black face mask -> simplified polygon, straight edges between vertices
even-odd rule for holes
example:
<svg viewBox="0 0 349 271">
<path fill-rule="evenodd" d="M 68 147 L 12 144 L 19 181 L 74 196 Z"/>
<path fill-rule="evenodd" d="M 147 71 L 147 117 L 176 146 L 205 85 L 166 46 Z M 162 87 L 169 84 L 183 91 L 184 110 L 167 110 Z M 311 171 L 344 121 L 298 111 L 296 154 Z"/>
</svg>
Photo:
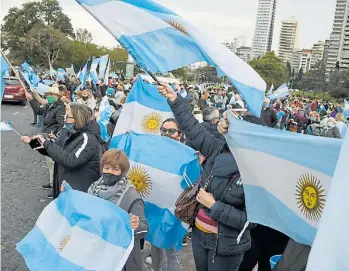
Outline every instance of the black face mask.
<svg viewBox="0 0 349 271">
<path fill-rule="evenodd" d="M 123 175 L 114 175 L 110 173 L 103 173 L 103 179 L 104 183 L 108 186 L 110 186 L 114 185 L 121 180 L 122 176 Z"/>
<path fill-rule="evenodd" d="M 87 99 L 88 101 L 88 96 L 82 96 L 82 99 L 86 101 Z"/>
</svg>

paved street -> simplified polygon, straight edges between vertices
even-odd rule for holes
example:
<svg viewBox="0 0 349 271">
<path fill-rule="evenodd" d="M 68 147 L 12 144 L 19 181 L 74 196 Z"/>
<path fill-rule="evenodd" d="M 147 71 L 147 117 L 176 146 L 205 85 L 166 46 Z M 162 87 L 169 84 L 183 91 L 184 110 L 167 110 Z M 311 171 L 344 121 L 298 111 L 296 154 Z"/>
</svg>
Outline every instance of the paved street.
<svg viewBox="0 0 349 271">
<path fill-rule="evenodd" d="M 48 170 L 46 167 L 45 159 L 35 151 L 32 151 L 28 145 L 22 144 L 18 135 L 13 132 L 2 132 L 1 135 L 1 239 L 1 271 L 17 271 L 28 270 L 22 257 L 16 252 L 15 247 L 16 243 L 22 239 L 32 228 L 37 218 L 43 209 L 50 201 L 44 197 L 48 193 L 39 187 L 48 181 Z M 12 125 L 16 129 L 23 135 L 32 135 L 38 132 L 38 129 L 29 125 L 32 120 L 33 116 L 30 106 L 25 107 L 15 104 L 2 104 L 1 109 L 1 121 L 12 121 Z M 183 271 L 194 271 L 195 269 L 191 253 L 191 243 L 181 252 L 181 266 Z"/>
</svg>

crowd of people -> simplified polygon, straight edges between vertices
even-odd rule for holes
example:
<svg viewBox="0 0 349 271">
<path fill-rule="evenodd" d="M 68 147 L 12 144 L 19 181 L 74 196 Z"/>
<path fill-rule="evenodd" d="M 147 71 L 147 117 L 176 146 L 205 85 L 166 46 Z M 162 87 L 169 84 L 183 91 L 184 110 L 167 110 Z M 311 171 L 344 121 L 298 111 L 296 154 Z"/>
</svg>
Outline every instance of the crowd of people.
<svg viewBox="0 0 349 271">
<path fill-rule="evenodd" d="M 317 100 L 299 99 L 292 97 L 272 101 L 265 99 L 260 118 L 251 115 L 247 109 L 242 98 L 228 86 L 212 87 L 208 85 L 193 86 L 161 83 L 158 87 L 159 92 L 167 99 L 175 118 L 164 120 L 160 130 L 162 135 L 187 145 L 197 151 L 202 170 L 200 180 L 200 190 L 196 198 L 200 207 L 196 214 L 188 237 L 192 239 L 193 254 L 197 270 L 201 271 L 226 270 L 252 271 L 258 262 L 258 271 L 270 270 L 269 257 L 278 254 L 284 254 L 283 265 L 298 266 L 300 268 L 289 269 L 277 267 L 275 270 L 305 270 L 307 255 L 302 262 L 291 260 L 297 250 L 303 253 L 306 249 L 281 233 L 264 226 L 248 223 L 244 199 L 243 184 L 236 161 L 227 146 L 224 136 L 229 125 L 223 112 L 230 109 L 247 121 L 277 129 L 323 137 L 342 138 L 346 132 L 347 124 L 342 106 Z M 144 204 L 142 199 L 126 178 L 130 165 L 128 158 L 121 150 L 109 149 L 109 143 L 102 140 L 100 127 L 97 122 L 99 105 L 103 97 L 107 96 L 113 112 L 108 125 L 108 132 L 111 137 L 124 104 L 134 82 L 110 78 L 106 85 L 101 80 L 95 84 L 87 82 L 84 88 L 74 75 L 64 81 L 54 83 L 43 97 L 35 91 L 26 94 L 35 116 L 33 124 L 39 124 L 42 132 L 33 136 L 23 136 L 21 140 L 46 157 L 50 178 L 42 188 L 49 190 L 48 198 L 55 198 L 65 191 L 63 180 L 73 187 L 72 188 L 101 198 L 113 202 L 131 214 L 130 223 L 135 235 L 135 246 L 125 266 L 126 271 L 143 270 L 146 258 L 154 271 L 166 270 L 179 271 L 179 251 L 172 249 L 163 250 L 153 246 L 150 255 L 141 255 L 144 251 L 144 239 L 149 229 L 144 213 Z M 188 244 L 185 237 L 182 244 Z M 36 120 L 38 115 L 42 122 Z"/>
</svg>

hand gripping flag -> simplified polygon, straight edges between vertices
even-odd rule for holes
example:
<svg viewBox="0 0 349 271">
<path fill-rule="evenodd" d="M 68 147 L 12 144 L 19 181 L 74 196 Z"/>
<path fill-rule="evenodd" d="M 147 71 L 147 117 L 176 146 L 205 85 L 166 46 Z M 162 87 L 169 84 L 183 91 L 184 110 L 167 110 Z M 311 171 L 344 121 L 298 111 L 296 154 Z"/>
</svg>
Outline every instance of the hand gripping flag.
<svg viewBox="0 0 349 271">
<path fill-rule="evenodd" d="M 216 67 L 217 73 L 221 76 L 225 75 L 238 90 L 252 113 L 259 117 L 261 111 L 267 83 L 251 67 L 222 44 L 214 38 L 197 29 L 187 21 L 172 11 L 150 0 L 122 0 L 118 1 L 104 0 L 76 0 L 81 5 L 101 23 L 120 43 L 143 69 L 163 73 L 183 67 L 196 62 L 205 61 L 210 65 Z"/>
<path fill-rule="evenodd" d="M 248 221 L 264 225 L 275 229 L 287 235 L 299 243 L 311 245 L 315 236 L 335 169 L 341 146 L 343 140 L 299 134 L 270 128 L 239 120 L 228 113 L 229 125 L 229 131 L 226 137 L 227 143 L 237 162 L 241 175 L 246 201 L 246 206 Z"/>
<path fill-rule="evenodd" d="M 196 152 L 184 144 L 164 136 L 137 134 L 133 132 L 118 138 L 120 140 L 114 142 L 114 147 L 125 151 L 129 158 L 131 166 L 127 176 L 128 180 L 132 183 L 145 202 L 145 215 L 150 228 L 146 238 L 152 244 L 157 247 L 166 249 L 171 248 L 181 249 L 182 245 L 182 239 L 186 232 L 187 226 L 182 225 L 181 221 L 174 215 L 175 203 L 177 199 L 184 189 L 195 182 L 200 175 L 200 166 Z"/>
<path fill-rule="evenodd" d="M 67 184 L 66 191 L 60 194 L 60 196 L 46 207 L 40 215 L 33 229 L 17 245 L 18 252 L 23 256 L 28 267 L 31 271 L 44 270 L 57 270 L 72 271 L 97 270 L 101 271 L 110 270 L 114 270 L 118 271 L 122 270 L 133 248 L 133 232 L 130 225 L 129 216 L 126 212 L 113 203 L 85 193 L 71 189 Z"/>
</svg>

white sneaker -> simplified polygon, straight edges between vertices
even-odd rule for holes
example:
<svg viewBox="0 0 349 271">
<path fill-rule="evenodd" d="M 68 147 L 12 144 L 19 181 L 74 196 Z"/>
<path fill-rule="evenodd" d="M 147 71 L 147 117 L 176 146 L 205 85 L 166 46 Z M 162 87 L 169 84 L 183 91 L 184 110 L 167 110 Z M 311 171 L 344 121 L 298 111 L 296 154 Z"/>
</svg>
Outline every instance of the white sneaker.
<svg viewBox="0 0 349 271">
<path fill-rule="evenodd" d="M 147 264 L 151 265 L 152 263 L 152 258 L 149 256 L 148 256 L 145 261 Z"/>
</svg>

